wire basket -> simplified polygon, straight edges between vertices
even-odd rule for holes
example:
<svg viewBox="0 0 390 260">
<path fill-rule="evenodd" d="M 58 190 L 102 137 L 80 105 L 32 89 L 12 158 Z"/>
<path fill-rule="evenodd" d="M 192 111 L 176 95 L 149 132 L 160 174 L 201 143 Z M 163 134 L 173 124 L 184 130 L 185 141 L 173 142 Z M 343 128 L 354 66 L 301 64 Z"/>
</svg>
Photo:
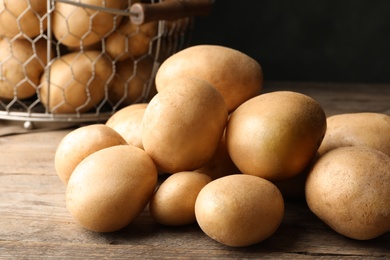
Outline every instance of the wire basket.
<svg viewBox="0 0 390 260">
<path fill-rule="evenodd" d="M 155 93 L 154 77 L 161 62 L 187 45 L 193 22 L 192 15 L 207 14 L 211 2 L 206 0 L 198 0 L 195 6 L 191 0 L 169 0 L 150 0 L 146 3 L 139 0 L 95 0 L 83 1 L 47 0 L 45 5 L 42 0 L 11 1 L 2 0 L 0 6 L 0 119 L 23 122 L 25 128 L 37 128 L 46 124 L 63 125 L 104 121 L 120 108 L 135 103 L 148 102 Z"/>
</svg>

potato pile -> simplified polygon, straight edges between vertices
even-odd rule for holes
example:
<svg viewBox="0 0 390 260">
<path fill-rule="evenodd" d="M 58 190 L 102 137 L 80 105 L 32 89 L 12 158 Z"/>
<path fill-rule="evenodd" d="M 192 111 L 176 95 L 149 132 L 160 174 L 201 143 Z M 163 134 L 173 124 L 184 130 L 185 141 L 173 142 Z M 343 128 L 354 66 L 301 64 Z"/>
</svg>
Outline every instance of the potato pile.
<svg viewBox="0 0 390 260">
<path fill-rule="evenodd" d="M 259 63 L 240 51 L 227 47 L 215 45 L 197 45 L 185 49 L 166 59 L 158 69 L 156 76 L 157 93 L 148 103 L 132 104 L 116 112 L 105 124 L 84 126 L 70 132 L 57 147 L 55 164 L 57 172 L 66 185 L 66 205 L 75 220 L 85 228 L 99 232 L 112 232 L 123 228 L 148 207 L 151 217 L 160 225 L 175 226 L 197 223 L 202 231 L 213 240 L 232 247 L 244 247 L 259 243 L 272 236 L 279 227 L 285 214 L 284 199 L 297 193 L 305 198 L 311 211 L 338 233 L 354 239 L 371 239 L 390 231 L 390 156 L 379 150 L 389 151 L 390 116 L 370 113 L 340 115 L 340 121 L 327 116 L 318 102 L 305 94 L 289 91 L 263 92 L 263 71 Z M 82 142 L 86 135 L 89 135 L 89 142 Z M 74 168 L 64 170 L 65 165 Z"/>
<path fill-rule="evenodd" d="M 158 20 L 137 26 L 132 23 L 129 18 L 107 12 L 90 9 L 68 3 L 54 2 L 53 10 L 48 10 L 47 1 L 29 0 L 0 0 L 0 102 L 13 104 L 17 101 L 42 105 L 48 113 L 59 114 L 85 113 L 91 111 L 101 111 L 103 106 L 112 111 L 142 100 L 148 101 L 156 92 L 152 79 L 155 73 L 155 66 L 176 50 L 176 46 L 169 46 L 181 37 L 188 27 L 190 17 L 168 22 L 161 27 Z M 140 1 L 116 0 L 82 0 L 83 4 L 123 10 L 129 5 Z"/>
</svg>

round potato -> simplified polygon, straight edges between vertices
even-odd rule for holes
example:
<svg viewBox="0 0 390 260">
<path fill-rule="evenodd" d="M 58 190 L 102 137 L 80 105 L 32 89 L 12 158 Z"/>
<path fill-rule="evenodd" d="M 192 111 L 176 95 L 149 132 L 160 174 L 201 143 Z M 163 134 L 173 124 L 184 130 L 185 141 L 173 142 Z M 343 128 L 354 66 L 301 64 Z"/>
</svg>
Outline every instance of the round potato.
<svg viewBox="0 0 390 260">
<path fill-rule="evenodd" d="M 277 91 L 260 95 L 245 102 L 231 114 L 226 129 L 226 136 L 227 148 L 232 160 L 242 173 L 254 175 L 265 178 L 273 182 L 286 180 L 295 176 L 302 172 L 315 155 L 326 131 L 326 116 L 320 104 L 309 96 L 300 93 L 288 91 Z"/>
<path fill-rule="evenodd" d="M 134 59 L 143 56 L 151 51 L 151 44 L 153 40 L 157 35 L 158 31 L 158 22 L 151 22 L 144 24 L 140 25 L 136 25 L 132 23 L 128 17 L 125 17 L 121 23 L 115 31 L 109 35 L 105 41 L 107 53 L 115 60 L 121 61 L 130 58 Z"/>
<path fill-rule="evenodd" d="M 83 52 L 77 52 L 69 53 L 57 58 L 51 65 L 49 76 L 48 71 L 43 74 L 41 78 L 41 86 L 39 90 L 40 98 L 41 102 L 47 109 L 50 113 L 80 113 L 85 112 L 99 105 L 105 96 L 105 92 L 109 85 L 109 81 L 113 71 L 111 59 L 97 51 L 85 51 Z"/>
<path fill-rule="evenodd" d="M 259 94 L 263 85 L 263 76 L 262 69 L 259 63 L 247 55 L 237 50 L 223 46 L 213 45 L 199 45 L 186 48 L 174 54 L 163 62 L 157 71 L 156 76 L 156 87 L 158 92 L 167 87 L 172 79 L 180 77 L 195 77 L 206 81 L 219 90 L 223 97 L 229 112 L 231 112 L 244 102 L 249 99 Z"/>
<path fill-rule="evenodd" d="M 47 42 L 44 40 L 39 40 L 33 43 L 27 40 L 19 39 L 10 41 L 5 38 L 0 38 L 0 58 L 1 68 L 0 91 L 0 98 L 5 99 L 14 99 L 12 98 L 25 99 L 31 97 L 36 94 L 40 81 L 41 76 L 47 63 Z"/>
<path fill-rule="evenodd" d="M 144 209 L 152 196 L 157 183 L 157 170 L 152 160 L 148 154 L 141 149 L 130 145 L 120 145 L 106 148 L 98 151 L 85 158 L 76 168 L 72 174 L 69 180 L 66 191 L 66 204 L 67 208 L 76 221 L 86 229 L 97 232 L 111 232 L 119 230 L 123 228 L 133 221 Z"/>
<path fill-rule="evenodd" d="M 183 171 L 191 171 L 201 167 L 209 161 L 215 153 L 227 122 L 228 114 L 226 106 L 222 96 L 215 88 L 205 81 L 194 78 L 180 78 L 175 80 L 171 81 L 172 86 L 168 87 L 152 98 L 144 114 L 143 123 L 142 142 L 145 150 L 154 160 L 159 170 L 163 172 L 172 173 Z"/>
<path fill-rule="evenodd" d="M 362 240 L 372 239 L 390 231 L 390 157 L 383 153 L 375 149 L 363 146 L 354 146 L 350 147 L 342 147 L 334 149 L 321 156 L 313 166 L 307 177 L 305 189 L 306 200 L 309 207 L 314 214 L 331 228 L 340 234 L 353 239 Z"/>
<path fill-rule="evenodd" d="M 47 20 L 45 16 L 47 12 L 47 1 L 37 0 L 0 0 L 0 35 L 11 39 L 15 37 L 20 38 L 25 38 L 32 39 L 45 31 L 47 27 Z"/>
<path fill-rule="evenodd" d="M 54 35 L 59 42 L 70 47 L 87 46 L 95 44 L 114 31 L 119 24 L 122 18 L 122 16 L 117 15 L 107 12 L 95 10 L 60 2 L 56 2 L 52 18 L 52 30 Z M 124 9 L 128 4 L 128 0 L 108 0 L 104 1 L 98 0 L 84 0 L 80 2 L 89 5 L 98 6 L 116 9 Z"/>
<path fill-rule="evenodd" d="M 383 152 L 389 156 L 390 156 L 390 116 L 382 113 L 364 112 L 358 113 L 349 113 L 333 115 L 327 118 L 327 130 L 324 138 L 318 151 L 321 155 L 333 149 L 346 146 L 365 146 L 373 148 Z"/>
<path fill-rule="evenodd" d="M 139 103 L 137 104 L 130 105 L 121 109 L 116 112 L 107 120 L 106 125 L 107 126 L 113 129 L 121 135 L 125 139 L 128 144 L 133 145 L 142 149 L 143 149 L 142 140 L 142 125 L 143 117 L 148 103 Z"/>
<path fill-rule="evenodd" d="M 89 155 L 97 151 L 111 146 L 128 144 L 121 135 L 109 127 L 102 124 L 93 124 L 91 125 L 83 126 L 71 131 L 61 140 L 56 150 L 54 162 L 57 174 L 63 183 L 67 184 L 72 173 L 80 162 Z"/>
<path fill-rule="evenodd" d="M 152 197 L 149 204 L 149 210 L 151 215 L 156 222 L 164 225 L 177 226 L 191 224 L 196 221 L 195 214 L 195 201 L 200 191 L 205 185 L 211 181 L 211 178 L 207 175 L 195 172 L 187 171 L 183 171 L 170 175 L 159 187 Z"/>
<path fill-rule="evenodd" d="M 208 236 L 217 241 L 228 246 L 239 247 L 248 246 L 259 243 L 270 237 L 278 228 L 284 216 L 284 202 L 281 194 L 274 184 L 267 180 L 256 176 L 240 174 L 234 174 L 214 180 L 206 185 L 199 193 L 195 205 L 195 213 L 197 222 L 201 228 Z"/>
</svg>

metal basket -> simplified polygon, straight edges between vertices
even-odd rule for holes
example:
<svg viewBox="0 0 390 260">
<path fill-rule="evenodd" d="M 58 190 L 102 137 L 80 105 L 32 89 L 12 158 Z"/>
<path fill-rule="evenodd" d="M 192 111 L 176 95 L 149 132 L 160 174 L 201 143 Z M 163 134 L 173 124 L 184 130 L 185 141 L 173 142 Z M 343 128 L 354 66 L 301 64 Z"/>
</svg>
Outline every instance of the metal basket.
<svg viewBox="0 0 390 260">
<path fill-rule="evenodd" d="M 98 6 L 87 5 L 78 0 L 69 1 L 61 0 L 47 0 L 47 8 L 44 13 L 39 13 L 36 6 L 42 5 L 42 1 L 38 4 L 31 0 L 27 0 L 25 9 L 21 14 L 15 15 L 10 7 L 13 3 L 0 7 L 0 27 L 7 27 L 2 16 L 8 15 L 14 19 L 18 30 L 16 34 L 0 32 L 2 35 L 0 47 L 0 119 L 22 123 L 24 128 L 29 129 L 47 127 L 48 124 L 60 127 L 66 125 L 104 121 L 110 117 L 114 112 L 127 105 L 135 103 L 146 102 L 156 93 L 154 79 L 157 70 L 162 61 L 188 44 L 193 20 L 192 15 L 175 13 L 169 20 L 164 20 L 164 14 L 158 14 L 153 10 L 145 10 L 155 16 L 149 24 L 154 23 L 155 33 L 148 36 L 147 46 L 144 51 L 133 55 L 128 44 L 123 52 L 115 56 L 109 52 L 109 38 L 115 33 L 120 34 L 127 44 L 134 38 L 142 34 L 142 24 L 136 24 L 134 31 L 126 33 L 120 30 L 122 23 L 142 23 L 145 17 L 132 13 L 132 8 L 140 1 L 126 0 L 126 9 L 112 8 L 106 5 L 109 1 L 102 0 L 102 5 Z M 103 83 L 103 94 L 101 98 L 94 100 L 91 93 L 90 84 L 97 80 L 97 60 L 90 58 L 90 75 L 85 82 L 81 82 L 76 76 L 77 72 L 72 62 L 66 63 L 72 77 L 60 86 L 54 85 L 53 66 L 59 60 L 65 61 L 66 55 L 72 53 L 78 57 L 85 55 L 90 51 L 99 52 L 99 56 L 110 61 L 110 73 Z M 70 21 L 72 17 L 68 14 L 59 13 L 59 5 L 67 5 L 73 9 L 81 10 L 89 15 L 88 31 L 81 36 L 76 36 L 70 29 Z M 98 36 L 102 37 L 93 44 L 84 42 L 90 34 L 97 34 L 92 24 L 97 21 L 100 14 L 109 14 L 112 19 L 112 28 Z M 86 95 L 84 99 L 79 105 L 72 105 L 72 109 L 64 112 L 59 110 L 61 106 L 71 102 L 66 93 L 74 93 L 68 87 L 75 82 L 85 85 L 83 92 L 80 96 Z M 55 35 L 53 26 L 56 14 L 66 23 L 68 31 L 62 36 Z M 23 21 L 28 15 L 36 17 L 38 33 L 32 34 Z M 31 54 L 27 57 L 19 57 L 15 46 L 22 41 L 27 46 Z M 120 95 L 112 98 L 111 92 L 113 81 L 121 79 Z M 129 97 L 132 83 L 137 80 L 138 86 L 143 85 L 136 96 Z M 172 1 L 151 0 L 147 3 L 141 3 L 149 8 Z M 76 46 L 71 46 L 65 41 L 67 36 L 77 37 L 80 43 Z M 149 66 L 146 74 L 145 70 L 141 78 L 138 74 L 142 63 L 148 61 Z M 59 103 L 53 106 L 54 101 L 53 94 L 57 90 L 64 99 Z M 120 73 L 120 64 L 128 63 L 126 78 Z M 42 56 L 39 50 L 42 41 L 44 41 L 45 54 Z M 29 89 L 30 95 L 21 95 L 23 89 Z M 71 15 L 77 16 L 73 11 Z M 30 70 L 36 74 L 31 75 Z"/>
</svg>

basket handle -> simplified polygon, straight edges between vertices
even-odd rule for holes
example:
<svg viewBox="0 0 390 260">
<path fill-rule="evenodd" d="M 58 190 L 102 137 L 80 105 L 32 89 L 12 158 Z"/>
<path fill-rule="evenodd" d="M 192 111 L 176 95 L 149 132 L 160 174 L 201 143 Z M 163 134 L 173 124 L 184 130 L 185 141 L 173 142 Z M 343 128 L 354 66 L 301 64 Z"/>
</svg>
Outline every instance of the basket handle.
<svg viewBox="0 0 390 260">
<path fill-rule="evenodd" d="M 162 20 L 174 20 L 186 17 L 186 16 L 203 15 L 207 15 L 210 13 L 213 1 L 214 0 L 167 0 L 157 3 L 151 4 L 141 3 L 137 3 L 133 4 L 130 8 L 130 16 L 131 22 L 138 25 L 146 23 L 151 21 Z"/>
</svg>

